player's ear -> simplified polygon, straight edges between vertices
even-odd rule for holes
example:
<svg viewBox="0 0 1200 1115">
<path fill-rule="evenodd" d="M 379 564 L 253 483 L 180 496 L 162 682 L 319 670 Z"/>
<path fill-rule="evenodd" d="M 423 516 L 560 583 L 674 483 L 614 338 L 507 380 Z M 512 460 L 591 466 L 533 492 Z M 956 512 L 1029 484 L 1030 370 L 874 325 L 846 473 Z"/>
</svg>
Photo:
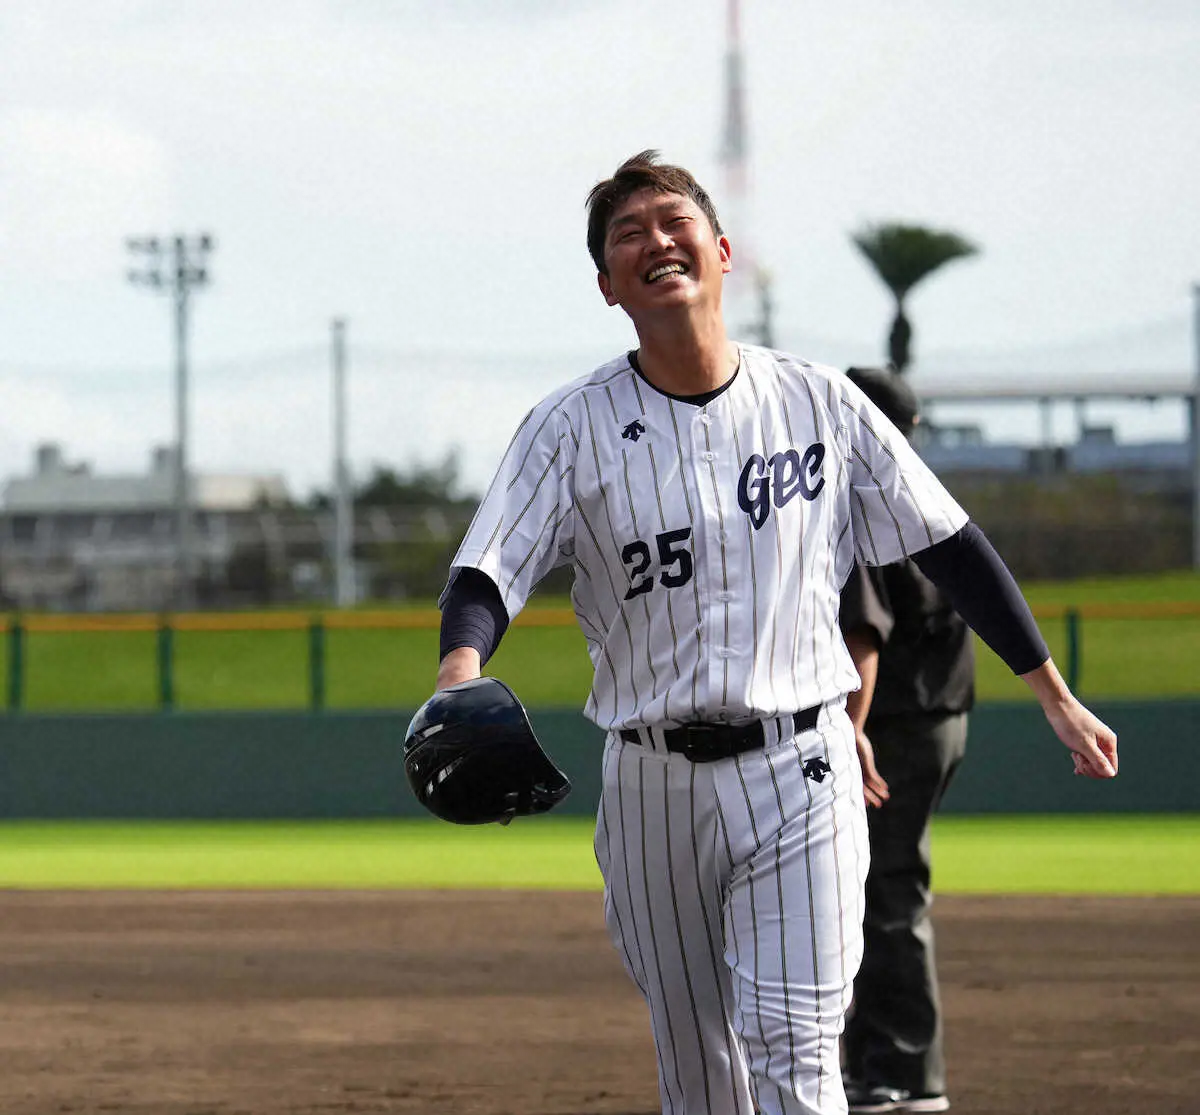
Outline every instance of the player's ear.
<svg viewBox="0 0 1200 1115">
<path fill-rule="evenodd" d="M 608 275 L 602 272 L 597 272 L 597 279 L 599 288 L 606 301 L 609 306 L 614 306 L 618 304 L 618 300 L 613 291 Z"/>
<path fill-rule="evenodd" d="M 718 245 L 722 266 L 722 274 L 732 272 L 732 254 L 730 242 L 726 236 L 722 235 L 718 240 Z"/>
</svg>

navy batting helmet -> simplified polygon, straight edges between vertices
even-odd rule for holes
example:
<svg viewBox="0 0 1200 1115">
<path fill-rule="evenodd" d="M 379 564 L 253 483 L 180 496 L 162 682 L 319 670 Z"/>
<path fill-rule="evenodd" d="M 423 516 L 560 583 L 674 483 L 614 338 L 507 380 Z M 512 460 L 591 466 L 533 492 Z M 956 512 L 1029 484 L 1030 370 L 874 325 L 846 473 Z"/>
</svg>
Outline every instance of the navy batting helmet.
<svg viewBox="0 0 1200 1115">
<path fill-rule="evenodd" d="M 414 793 L 423 806 L 439 818 L 458 824 L 508 823 L 514 816 L 545 812 L 561 802 L 571 790 L 570 782 L 541 749 L 523 706 L 509 687 L 494 677 L 481 677 L 439 690 L 417 710 L 408 728 L 403 751 L 405 772 Z"/>
</svg>

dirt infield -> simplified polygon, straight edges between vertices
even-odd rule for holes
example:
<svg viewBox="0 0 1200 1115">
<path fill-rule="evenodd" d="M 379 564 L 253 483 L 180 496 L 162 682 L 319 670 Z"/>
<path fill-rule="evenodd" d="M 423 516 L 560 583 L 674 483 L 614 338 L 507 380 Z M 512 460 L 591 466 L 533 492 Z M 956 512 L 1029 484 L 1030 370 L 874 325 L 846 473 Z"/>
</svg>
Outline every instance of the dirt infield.
<svg viewBox="0 0 1200 1115">
<path fill-rule="evenodd" d="M 452 1115 L 655 1115 L 658 1096 L 644 1010 L 603 934 L 599 895 L 540 893 L 49 893 L 0 891 L 0 1111 L 7 1115 L 107 1112 L 167 1115 L 279 1115 L 392 1112 Z M 937 908 L 953 1099 L 956 1112 L 1049 1115 L 1196 1112 L 1200 1105 L 1200 900 L 941 898 Z"/>
</svg>

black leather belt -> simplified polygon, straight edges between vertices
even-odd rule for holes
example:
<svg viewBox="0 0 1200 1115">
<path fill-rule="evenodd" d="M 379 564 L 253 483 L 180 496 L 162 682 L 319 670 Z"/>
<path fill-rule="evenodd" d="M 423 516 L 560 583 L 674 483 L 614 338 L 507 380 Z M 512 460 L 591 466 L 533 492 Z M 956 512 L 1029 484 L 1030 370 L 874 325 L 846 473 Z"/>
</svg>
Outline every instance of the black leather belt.
<svg viewBox="0 0 1200 1115">
<path fill-rule="evenodd" d="M 764 747 L 764 729 L 761 720 L 741 725 L 695 723 L 662 730 L 661 735 L 668 751 L 685 755 L 691 762 L 711 762 Z M 790 715 L 794 731 L 798 734 L 815 727 L 822 705 L 816 705 Z M 641 745 L 642 739 L 638 729 L 622 729 L 619 734 L 624 742 Z M 786 721 L 786 714 L 779 719 Z"/>
</svg>

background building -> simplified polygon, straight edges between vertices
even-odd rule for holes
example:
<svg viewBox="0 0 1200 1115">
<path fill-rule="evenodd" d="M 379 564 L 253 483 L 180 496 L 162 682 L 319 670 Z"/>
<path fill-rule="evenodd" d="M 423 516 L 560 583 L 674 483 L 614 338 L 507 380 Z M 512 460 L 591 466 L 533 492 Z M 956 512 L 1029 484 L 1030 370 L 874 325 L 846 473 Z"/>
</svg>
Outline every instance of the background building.
<svg viewBox="0 0 1200 1115">
<path fill-rule="evenodd" d="M 86 464 L 69 462 L 59 445 L 48 443 L 37 447 L 32 473 L 5 481 L 0 512 L 0 602 L 5 608 L 59 611 L 167 610 L 175 606 L 178 569 L 176 560 L 173 455 L 156 447 L 145 474 L 104 476 Z M 331 506 L 296 506 L 280 475 L 201 474 L 193 476 L 191 497 L 195 574 L 194 597 L 198 607 L 229 608 L 305 602 L 327 603 L 332 599 L 335 519 Z M 354 573 L 358 598 L 393 599 L 435 594 L 444 578 L 446 559 L 463 533 L 474 505 L 469 499 L 440 505 L 357 506 L 353 526 Z"/>
</svg>

